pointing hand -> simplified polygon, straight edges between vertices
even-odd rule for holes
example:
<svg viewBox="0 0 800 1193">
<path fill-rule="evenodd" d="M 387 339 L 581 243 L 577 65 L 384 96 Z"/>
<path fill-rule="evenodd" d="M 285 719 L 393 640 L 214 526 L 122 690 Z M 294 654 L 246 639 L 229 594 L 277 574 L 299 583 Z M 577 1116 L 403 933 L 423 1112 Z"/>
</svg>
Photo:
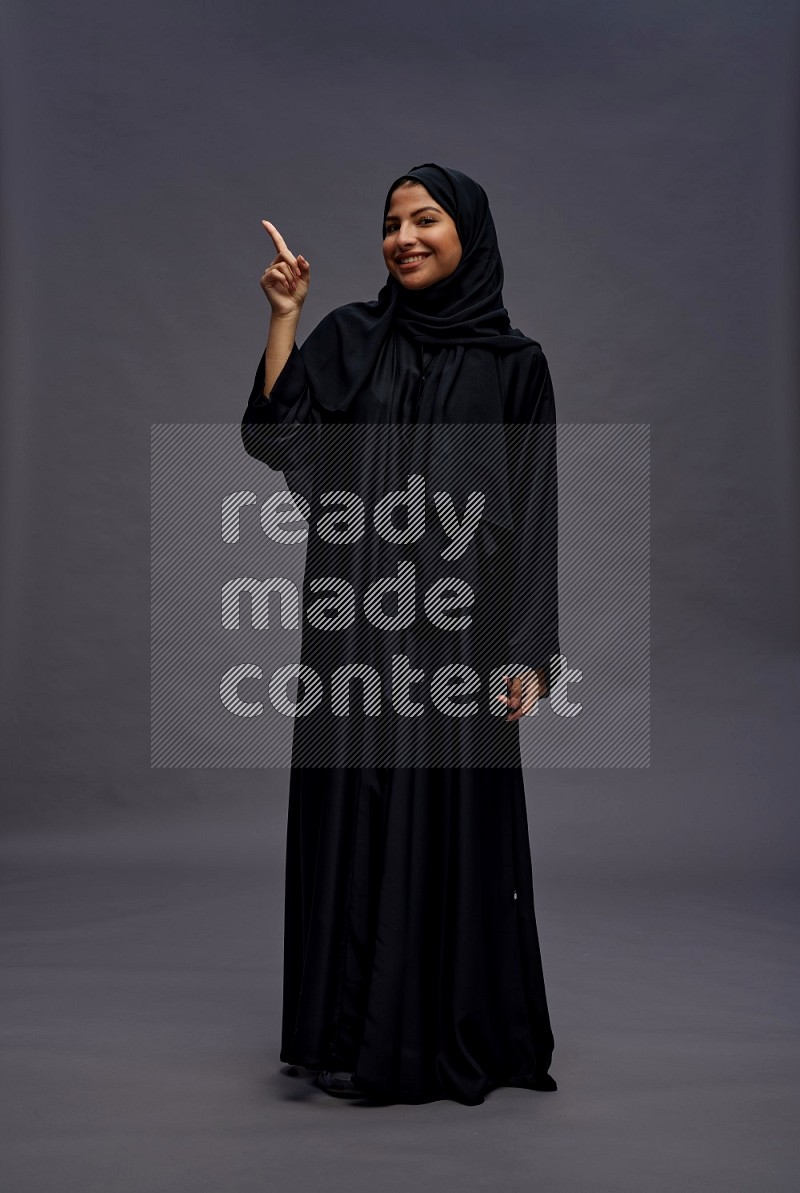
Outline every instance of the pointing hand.
<svg viewBox="0 0 800 1193">
<path fill-rule="evenodd" d="M 272 239 L 277 254 L 261 275 L 260 284 L 272 308 L 273 315 L 284 316 L 298 313 L 308 293 L 310 281 L 310 265 L 303 256 L 295 256 L 288 248 L 283 238 L 275 226 L 267 220 L 262 220 L 262 224 Z"/>
</svg>

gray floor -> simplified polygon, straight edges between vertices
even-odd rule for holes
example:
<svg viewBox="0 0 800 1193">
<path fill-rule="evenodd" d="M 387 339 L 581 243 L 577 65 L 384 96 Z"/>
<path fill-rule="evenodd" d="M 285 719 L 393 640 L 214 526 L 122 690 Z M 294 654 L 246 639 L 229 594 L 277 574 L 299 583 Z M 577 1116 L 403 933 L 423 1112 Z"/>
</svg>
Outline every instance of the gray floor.
<svg viewBox="0 0 800 1193">
<path fill-rule="evenodd" d="M 795 1189 L 797 1174 L 797 962 L 795 904 L 780 882 L 705 884 L 664 871 L 622 876 L 547 864 L 540 824 L 534 846 L 536 900 L 556 1044 L 557 1094 L 498 1089 L 478 1108 L 442 1101 L 423 1106 L 361 1106 L 331 1099 L 305 1080 L 286 1076 L 278 1059 L 284 802 L 242 801 L 54 834 L 17 834 L 6 841 L 4 916 L 5 1166 L 8 1190 L 115 1193 L 331 1189 L 382 1191 L 487 1188 L 632 1191 L 719 1190 L 728 1193 Z"/>
<path fill-rule="evenodd" d="M 236 1193 L 329 1189 L 377 1193 L 540 1188 L 550 1193 L 781 1193 L 798 1187 L 800 1098 L 796 833 L 798 660 L 759 650 L 758 692 L 743 693 L 731 652 L 700 668 L 687 686 L 683 666 L 654 692 L 652 766 L 640 769 L 538 769 L 526 773 L 537 916 L 556 1047 L 552 1069 L 559 1091 L 496 1090 L 477 1108 L 441 1101 L 422 1106 L 362 1106 L 336 1100 L 284 1072 L 278 1058 L 287 772 L 148 770 L 143 730 L 140 766 L 128 766 L 120 787 L 56 780 L 48 790 L 27 774 L 16 785 L 17 820 L 2 844 L 3 1110 L 3 1168 L 9 1193 Z"/>
</svg>

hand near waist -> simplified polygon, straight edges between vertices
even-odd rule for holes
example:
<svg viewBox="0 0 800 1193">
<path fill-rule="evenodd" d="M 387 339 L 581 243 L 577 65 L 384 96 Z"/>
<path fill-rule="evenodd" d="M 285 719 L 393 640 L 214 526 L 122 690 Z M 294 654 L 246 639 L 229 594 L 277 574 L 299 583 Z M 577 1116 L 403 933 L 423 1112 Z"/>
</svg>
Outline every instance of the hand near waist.
<svg viewBox="0 0 800 1193">
<path fill-rule="evenodd" d="M 509 722 L 516 721 L 531 711 L 535 706 L 539 698 L 548 694 L 546 668 L 540 668 L 522 673 L 513 677 L 506 675 L 507 695 L 499 695 L 494 698 L 498 701 L 505 703 L 511 711 L 505 719 Z"/>
</svg>

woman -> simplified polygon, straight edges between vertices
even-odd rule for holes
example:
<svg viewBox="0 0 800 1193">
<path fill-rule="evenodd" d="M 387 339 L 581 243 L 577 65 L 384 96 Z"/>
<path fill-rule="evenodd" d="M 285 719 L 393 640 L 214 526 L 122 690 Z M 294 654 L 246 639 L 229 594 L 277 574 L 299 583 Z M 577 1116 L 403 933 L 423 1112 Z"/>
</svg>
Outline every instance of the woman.
<svg viewBox="0 0 800 1193">
<path fill-rule="evenodd" d="M 241 426 L 245 448 L 285 475 L 290 488 L 309 504 L 323 492 L 396 493 L 401 479 L 432 479 L 422 503 L 448 525 L 445 507 L 479 514 L 470 548 L 442 570 L 440 543 L 425 535 L 399 548 L 377 536 L 346 554 L 349 579 L 365 584 L 403 564 L 427 586 L 437 566 L 473 598 L 467 633 L 454 634 L 416 620 L 397 635 L 303 625 L 303 658 L 328 679 L 334 660 L 367 658 L 385 677 L 402 650 L 416 663 L 494 664 L 508 677 L 492 714 L 443 716 L 441 702 L 423 716 L 330 716 L 322 729 L 312 715 L 295 720 L 287 836 L 282 1061 L 318 1072 L 317 1083 L 327 1092 L 417 1103 L 445 1097 L 473 1106 L 499 1085 L 556 1090 L 549 1070 L 553 1048 L 534 911 L 529 840 L 517 723 L 548 693 L 558 665 L 555 409 L 548 364 L 539 344 L 512 327 L 502 303 L 503 270 L 487 198 L 481 186 L 459 171 L 426 162 L 394 181 L 383 204 L 383 255 L 389 276 L 376 301 L 345 304 L 328 314 L 298 349 L 294 336 L 310 282 L 310 262 L 291 252 L 272 223 L 263 221 L 278 251 L 260 281 L 272 308 L 269 335 Z M 305 575 L 335 577 L 333 547 L 310 534 Z M 334 428 L 367 436 L 336 452 Z"/>
</svg>

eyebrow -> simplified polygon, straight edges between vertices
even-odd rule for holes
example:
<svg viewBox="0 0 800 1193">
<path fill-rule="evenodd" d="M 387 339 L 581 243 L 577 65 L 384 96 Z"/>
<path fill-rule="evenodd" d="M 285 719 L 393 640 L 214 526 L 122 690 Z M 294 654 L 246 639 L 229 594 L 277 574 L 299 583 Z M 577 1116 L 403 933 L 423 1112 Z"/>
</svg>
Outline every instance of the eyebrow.
<svg viewBox="0 0 800 1193">
<path fill-rule="evenodd" d="M 421 207 L 411 212 L 412 217 L 424 211 L 429 210 L 440 212 L 440 209 L 431 205 L 426 205 L 428 206 Z M 390 220 L 398 218 L 397 216 L 390 213 L 385 217 L 385 221 L 387 224 Z"/>
</svg>

